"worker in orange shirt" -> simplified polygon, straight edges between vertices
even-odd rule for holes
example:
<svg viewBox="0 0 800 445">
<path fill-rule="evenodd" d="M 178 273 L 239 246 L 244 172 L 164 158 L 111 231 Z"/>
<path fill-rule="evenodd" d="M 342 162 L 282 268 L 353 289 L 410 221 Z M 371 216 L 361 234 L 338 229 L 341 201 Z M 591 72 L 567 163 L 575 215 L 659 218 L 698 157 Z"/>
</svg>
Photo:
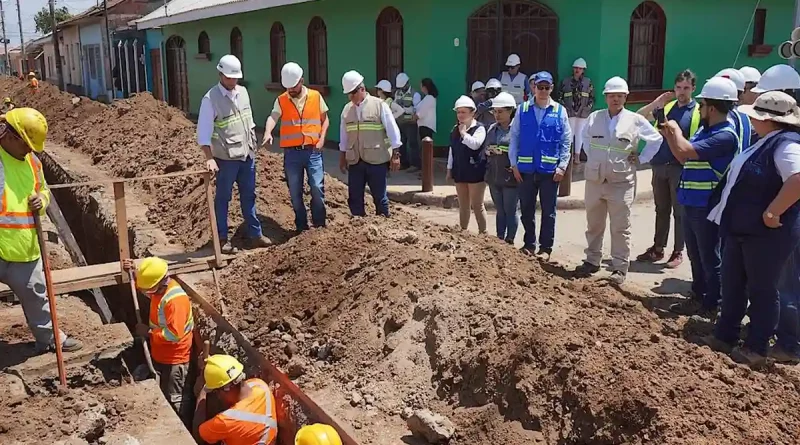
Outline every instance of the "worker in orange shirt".
<svg viewBox="0 0 800 445">
<path fill-rule="evenodd" d="M 149 325 L 137 324 L 135 331 L 137 336 L 150 338 L 150 349 L 154 367 L 160 378 L 160 388 L 172 407 L 187 426 L 191 413 L 191 388 L 186 385 L 192 346 L 192 333 L 194 325 L 191 302 L 189 297 L 178 283 L 169 276 L 167 261 L 157 257 L 149 257 L 140 262 L 135 273 L 135 284 L 150 300 Z M 133 267 L 133 260 L 124 260 L 123 268 L 130 271 Z"/>
<path fill-rule="evenodd" d="M 323 424 L 315 424 L 302 427 L 297 433 L 295 437 L 295 445 L 342 445 L 342 441 L 339 435 L 335 429 L 329 425 Z"/>
<path fill-rule="evenodd" d="M 203 373 L 205 384 L 198 397 L 195 419 L 206 420 L 206 395 L 210 392 L 215 394 L 228 409 L 199 425 L 198 432 L 199 438 L 210 444 L 222 442 L 228 445 L 273 445 L 277 436 L 276 404 L 273 393 L 263 380 L 256 378 L 246 379 L 243 365 L 233 357 L 226 355 L 212 355 L 205 361 Z"/>
<path fill-rule="evenodd" d="M 35 91 L 37 91 L 39 87 L 39 82 L 34 72 L 30 72 L 28 75 L 29 83 L 31 88 Z"/>
</svg>

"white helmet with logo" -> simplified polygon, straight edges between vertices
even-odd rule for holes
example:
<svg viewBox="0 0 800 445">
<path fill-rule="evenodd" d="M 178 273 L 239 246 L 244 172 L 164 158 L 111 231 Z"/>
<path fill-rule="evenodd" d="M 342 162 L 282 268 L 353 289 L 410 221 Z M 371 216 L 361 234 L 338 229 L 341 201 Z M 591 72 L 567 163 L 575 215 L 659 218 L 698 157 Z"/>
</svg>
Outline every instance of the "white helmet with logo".
<svg viewBox="0 0 800 445">
<path fill-rule="evenodd" d="M 342 81 L 343 93 L 347 94 L 353 92 L 357 87 L 363 83 L 364 77 L 356 71 L 352 70 L 347 72 L 343 76 Z"/>
<path fill-rule="evenodd" d="M 217 65 L 217 70 L 226 77 L 230 78 L 241 79 L 243 76 L 241 63 L 237 57 L 229 54 L 222 56 Z"/>
<path fill-rule="evenodd" d="M 509 93 L 505 92 L 500 92 L 496 97 L 491 100 L 491 108 L 516 108 L 516 102 L 513 96 Z"/>
<path fill-rule="evenodd" d="M 392 87 L 391 83 L 387 80 L 386 81 L 385 79 L 380 81 L 376 84 L 376 88 L 387 93 L 391 93 L 392 91 Z"/>
<path fill-rule="evenodd" d="M 800 88 L 800 76 L 794 68 L 789 65 L 783 64 L 779 64 L 771 67 L 763 73 L 757 85 L 751 91 L 755 93 L 763 93 L 768 91 L 787 90 L 796 89 Z"/>
<path fill-rule="evenodd" d="M 629 94 L 629 89 L 626 80 L 618 76 L 614 76 L 608 80 L 605 84 L 603 94 L 611 94 L 618 93 Z"/>
<path fill-rule="evenodd" d="M 738 91 L 744 91 L 746 82 L 745 78 L 739 70 L 732 68 L 726 68 L 717 73 L 714 77 L 720 77 L 729 79 L 733 82 L 736 87 Z"/>
<path fill-rule="evenodd" d="M 281 83 L 284 88 L 292 88 L 298 85 L 303 76 L 303 70 L 297 63 L 293 62 L 288 62 L 282 67 L 281 74 Z"/>
<path fill-rule="evenodd" d="M 708 80 L 705 85 L 704 85 L 700 94 L 696 96 L 698 98 L 725 101 L 738 101 L 738 90 L 736 84 L 731 79 L 723 77 L 715 77 Z"/>
<path fill-rule="evenodd" d="M 454 111 L 460 108 L 469 108 L 476 111 L 476 106 L 472 98 L 468 97 L 469 96 L 461 95 L 457 100 L 453 109 Z"/>
</svg>

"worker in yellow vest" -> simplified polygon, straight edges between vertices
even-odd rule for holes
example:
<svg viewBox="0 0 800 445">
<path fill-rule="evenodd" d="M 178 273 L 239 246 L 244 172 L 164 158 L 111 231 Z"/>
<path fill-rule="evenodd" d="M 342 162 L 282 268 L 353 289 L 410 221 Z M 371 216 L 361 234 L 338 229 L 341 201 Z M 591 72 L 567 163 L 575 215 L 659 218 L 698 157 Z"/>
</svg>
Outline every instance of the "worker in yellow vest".
<svg viewBox="0 0 800 445">
<path fill-rule="evenodd" d="M 46 120 L 40 112 L 31 108 L 16 108 L 5 114 L 5 123 L 0 128 L 0 223 L 0 283 L 5 283 L 20 300 L 28 325 L 36 340 L 36 351 L 42 353 L 55 348 L 54 338 L 45 281 L 33 212 L 43 215 L 50 200 L 50 194 L 45 179 L 41 162 L 33 152 L 43 152 L 48 126 Z M 61 341 L 62 351 L 69 352 L 81 349 L 82 343 L 60 332 L 58 337 Z"/>
</svg>

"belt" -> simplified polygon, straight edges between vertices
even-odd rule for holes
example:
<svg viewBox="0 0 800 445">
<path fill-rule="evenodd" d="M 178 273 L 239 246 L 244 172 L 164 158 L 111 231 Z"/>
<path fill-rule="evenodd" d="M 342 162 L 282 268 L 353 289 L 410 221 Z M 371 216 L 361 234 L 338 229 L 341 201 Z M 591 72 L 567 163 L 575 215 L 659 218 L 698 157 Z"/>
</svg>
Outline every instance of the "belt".
<svg viewBox="0 0 800 445">
<path fill-rule="evenodd" d="M 282 149 L 287 150 L 295 150 L 299 151 L 308 150 L 313 150 L 315 149 L 315 145 L 299 145 L 301 146 L 285 147 Z"/>
</svg>

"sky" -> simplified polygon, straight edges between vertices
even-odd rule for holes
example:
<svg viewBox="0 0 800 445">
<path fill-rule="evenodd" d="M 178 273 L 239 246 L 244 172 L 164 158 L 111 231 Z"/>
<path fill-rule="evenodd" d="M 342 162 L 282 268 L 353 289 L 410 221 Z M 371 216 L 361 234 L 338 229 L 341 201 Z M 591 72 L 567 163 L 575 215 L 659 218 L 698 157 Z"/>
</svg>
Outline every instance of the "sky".
<svg viewBox="0 0 800 445">
<path fill-rule="evenodd" d="M 34 15 L 43 7 L 48 7 L 48 0 L 19 0 L 19 4 L 21 8 L 22 29 L 23 37 L 26 42 L 41 36 L 41 35 L 35 32 Z M 7 38 L 11 41 L 9 48 L 18 46 L 20 42 L 20 37 L 17 7 L 17 0 L 0 0 L 3 6 L 5 21 L 5 29 Z M 98 1 L 102 4 L 102 0 L 56 0 L 54 5 L 58 8 L 66 5 L 71 14 L 76 14 L 97 5 Z"/>
</svg>

